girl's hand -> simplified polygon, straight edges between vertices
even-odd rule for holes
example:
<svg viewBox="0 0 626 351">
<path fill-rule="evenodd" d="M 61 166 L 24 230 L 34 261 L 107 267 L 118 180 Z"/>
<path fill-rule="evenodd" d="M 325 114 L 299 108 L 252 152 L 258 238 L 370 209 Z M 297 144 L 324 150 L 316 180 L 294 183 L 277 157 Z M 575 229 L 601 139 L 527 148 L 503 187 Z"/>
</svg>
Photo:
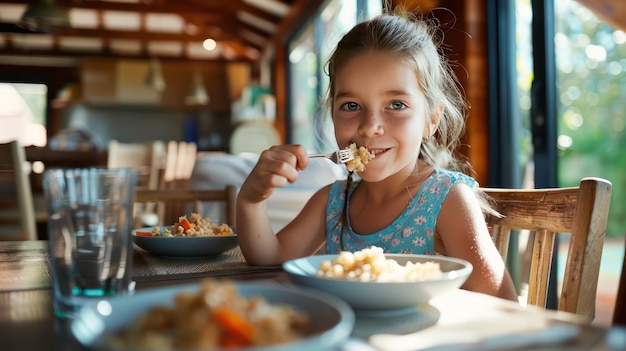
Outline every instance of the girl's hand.
<svg viewBox="0 0 626 351">
<path fill-rule="evenodd" d="M 299 170 L 305 169 L 308 164 L 308 157 L 305 148 L 301 145 L 290 144 L 292 145 L 285 145 L 273 146 L 269 149 L 262 152 L 257 163 L 248 176 L 242 186 L 239 193 L 238 200 L 253 203 L 258 203 L 267 199 L 273 192 L 275 187 L 283 187 L 290 183 L 294 183 L 297 178 Z"/>
</svg>

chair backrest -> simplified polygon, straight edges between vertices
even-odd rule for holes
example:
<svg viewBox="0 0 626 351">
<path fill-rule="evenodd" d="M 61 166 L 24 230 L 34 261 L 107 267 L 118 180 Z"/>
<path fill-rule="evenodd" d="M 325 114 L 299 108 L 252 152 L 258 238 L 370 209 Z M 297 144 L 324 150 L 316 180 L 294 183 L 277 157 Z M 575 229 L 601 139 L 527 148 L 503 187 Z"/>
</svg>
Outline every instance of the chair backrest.
<svg viewBox="0 0 626 351">
<path fill-rule="evenodd" d="M 483 188 L 485 192 L 495 200 L 497 209 L 504 217 L 488 216 L 487 221 L 492 231 L 492 236 L 501 254 L 506 258 L 511 230 L 528 230 L 534 233 L 534 239 L 528 286 L 527 304 L 546 307 L 548 284 L 554 250 L 555 234 L 560 233 L 570 233 L 569 245 L 558 308 L 560 310 L 578 314 L 593 319 L 595 315 L 595 303 L 601 258 L 608 219 L 608 214 L 612 184 L 607 180 L 599 178 L 583 178 L 578 187 L 539 189 L 503 189 Z"/>
<path fill-rule="evenodd" d="M 167 153 L 162 180 L 159 188 L 163 189 L 170 188 L 178 188 L 178 189 L 187 187 L 190 178 L 197 159 L 197 145 L 193 142 L 180 142 L 170 141 L 167 146 Z"/>
<path fill-rule="evenodd" d="M 624 256 L 622 264 L 622 269 L 617 292 L 614 312 L 612 322 L 613 325 L 626 327 L 626 240 L 624 250 L 625 248 Z"/>
<path fill-rule="evenodd" d="M 35 212 L 29 176 L 30 171 L 24 168 L 28 165 L 25 161 L 25 151 L 22 145 L 18 141 L 13 141 L 8 143 L 0 144 L 0 195 L 0 226 L 4 227 L 0 231 L 0 240 L 36 240 L 38 239 L 35 221 Z"/>
<path fill-rule="evenodd" d="M 108 148 L 107 168 L 135 168 L 138 172 L 138 187 L 154 190 L 158 188 L 160 171 L 163 166 L 166 153 L 165 143 L 161 141 L 130 143 L 121 143 L 115 140 L 110 140 Z"/>
<path fill-rule="evenodd" d="M 160 180 L 159 189 L 184 189 L 188 188 L 191 175 L 197 159 L 197 145 L 192 142 L 182 142 L 170 141 L 167 145 L 167 149 L 164 166 L 163 175 Z M 161 217 L 170 218 L 180 215 L 184 210 L 184 204 L 179 202 L 166 204 L 160 201 L 157 206 L 157 212 Z"/>
<path fill-rule="evenodd" d="M 188 183 L 191 177 L 197 158 L 197 145 L 193 142 L 179 142 L 178 174 L 177 179 L 182 180 L 185 187 Z"/>
<path fill-rule="evenodd" d="M 173 183 L 176 178 L 177 174 L 178 146 L 178 142 L 174 141 L 169 141 L 167 145 L 165 161 L 163 168 L 163 176 L 161 177 L 161 181 L 159 185 L 159 189 L 165 189 L 169 187 Z"/>
<path fill-rule="evenodd" d="M 224 221 L 231 226 L 236 226 L 235 217 L 237 189 L 235 186 L 230 185 L 219 189 L 174 189 L 152 190 L 137 190 L 136 195 L 136 202 L 160 202 L 167 205 L 174 204 L 189 203 L 193 205 L 191 212 L 202 214 L 202 202 L 223 202 L 225 206 L 225 211 L 226 217 Z M 170 225 L 178 221 L 178 217 L 190 213 L 177 213 L 167 217 L 159 214 L 159 221 L 158 225 Z M 221 221 L 221 219 L 212 219 L 212 221 Z"/>
<path fill-rule="evenodd" d="M 164 141 L 159 141 L 128 143 L 121 143 L 116 140 L 110 140 L 108 147 L 107 168 L 129 168 L 136 169 L 138 174 L 137 189 L 158 190 L 166 155 L 166 149 Z M 157 211 L 157 203 L 145 203 L 143 204 L 135 204 L 134 209 L 135 225 L 145 222 L 147 218 L 153 218 Z"/>
</svg>

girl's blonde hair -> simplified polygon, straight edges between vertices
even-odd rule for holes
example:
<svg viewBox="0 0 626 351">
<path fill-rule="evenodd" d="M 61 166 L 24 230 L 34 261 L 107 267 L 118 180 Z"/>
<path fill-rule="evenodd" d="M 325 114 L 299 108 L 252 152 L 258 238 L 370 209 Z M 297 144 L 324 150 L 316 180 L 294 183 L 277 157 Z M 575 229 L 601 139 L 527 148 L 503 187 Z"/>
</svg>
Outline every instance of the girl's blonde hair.
<svg viewBox="0 0 626 351">
<path fill-rule="evenodd" d="M 420 18 L 415 14 L 397 8 L 393 13 L 380 15 L 367 21 L 359 23 L 340 40 L 327 63 L 327 73 L 330 79 L 326 107 L 331 108 L 334 102 L 336 73 L 353 57 L 367 52 L 382 52 L 398 58 L 411 67 L 416 75 L 420 89 L 425 95 L 427 104 L 426 108 L 427 114 L 441 113 L 440 122 L 436 132 L 431 138 L 424 140 L 420 152 L 420 158 L 431 166 L 460 171 L 470 175 L 471 168 L 464 158 L 459 156 L 456 151 L 464 130 L 467 105 L 456 77 L 441 51 L 441 32 L 436 21 Z"/>
</svg>

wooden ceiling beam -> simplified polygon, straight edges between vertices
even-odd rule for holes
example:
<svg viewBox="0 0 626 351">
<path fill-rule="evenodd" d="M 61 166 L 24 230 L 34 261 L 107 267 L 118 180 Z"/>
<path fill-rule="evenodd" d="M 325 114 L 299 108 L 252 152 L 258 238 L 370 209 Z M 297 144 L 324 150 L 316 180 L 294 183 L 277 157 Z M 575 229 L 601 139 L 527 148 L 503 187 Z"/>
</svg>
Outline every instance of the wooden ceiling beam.
<svg viewBox="0 0 626 351">
<path fill-rule="evenodd" d="M 251 6 L 247 4 L 242 1 L 227 1 L 229 7 L 232 13 L 236 14 L 240 12 L 246 12 L 252 15 L 268 22 L 277 23 L 281 21 L 280 17 L 275 16 L 256 7 Z"/>
<path fill-rule="evenodd" d="M 297 27 L 304 24 L 308 20 L 313 19 L 313 17 L 316 12 L 326 0 L 294 0 L 288 15 L 281 21 L 276 32 L 272 34 L 271 42 L 277 45 L 284 43 Z"/>
<path fill-rule="evenodd" d="M 200 32 L 194 34 L 178 33 L 143 31 L 112 30 L 98 29 L 60 28 L 52 34 L 38 33 L 18 30 L 14 32 L 6 29 L 5 33 L 13 33 L 23 35 L 42 35 L 65 36 L 112 39 L 128 39 L 145 40 L 176 41 L 187 40 L 194 41 L 204 41 L 208 36 L 219 42 L 240 41 L 240 39 L 237 35 L 226 32 L 216 35 L 216 33 L 204 33 Z M 8 28 L 12 24 L 0 23 L 0 28 Z"/>
<path fill-rule="evenodd" d="M 75 8 L 84 9 L 103 10 L 120 11 L 144 13 L 186 13 L 193 14 L 196 9 L 192 7 L 187 6 L 179 1 L 169 2 L 157 2 L 152 4 L 140 3 L 128 3 L 104 1 L 69 0 L 56 0 L 55 3 L 60 6 L 70 9 Z M 10 4 L 19 4 L 28 5 L 40 0 L 2 0 L 1 3 Z M 218 15 L 225 10 L 222 6 L 215 6 L 209 9 Z"/>
<path fill-rule="evenodd" d="M 280 22 L 281 18 L 258 8 L 247 4 L 241 1 L 233 1 L 219 0 L 215 1 L 205 0 L 196 2 L 176 1 L 158 1 L 151 4 L 141 3 L 129 3 L 102 1 L 70 0 L 56 0 L 57 4 L 66 8 L 87 9 L 101 11 L 109 11 L 132 12 L 140 14 L 156 13 L 157 14 L 175 14 L 187 17 L 200 17 L 206 20 L 219 20 L 225 17 L 236 18 L 237 12 L 244 11 L 261 19 L 274 23 Z M 1 0 L 0 3 L 13 4 L 21 4 L 28 5 L 34 1 L 28 0 Z"/>
<path fill-rule="evenodd" d="M 270 33 L 259 28 L 254 26 L 249 25 L 245 23 L 242 23 L 239 27 L 241 28 L 240 29 L 248 31 L 260 36 L 264 37 L 269 39 L 269 38 L 274 33 Z"/>
<path fill-rule="evenodd" d="M 193 42 L 201 42 L 208 38 L 216 40 L 223 50 L 228 59 L 248 61 L 253 61 L 259 58 L 261 53 L 279 37 L 283 38 L 291 30 L 312 13 L 308 9 L 312 8 L 316 9 L 326 0 L 283 0 L 279 2 L 290 8 L 288 14 L 284 17 L 273 12 L 240 0 L 161 0 L 139 1 L 135 3 L 108 1 L 80 0 L 55 0 L 56 4 L 71 9 L 95 10 L 97 23 L 95 28 L 58 28 L 52 33 L 44 34 L 53 36 L 54 45 L 49 52 L 45 50 L 28 50 L 28 53 L 53 56 L 62 55 L 86 56 L 99 55 L 125 57 L 110 49 L 110 45 L 117 39 L 138 41 L 140 46 L 138 55 L 149 56 L 148 47 L 150 41 L 169 41 L 181 43 L 184 47 Z M 183 22 L 183 32 L 178 33 L 146 31 L 146 19 L 148 14 L 170 14 L 179 16 Z M 136 31 L 127 29 L 118 30 L 107 29 L 104 24 L 106 11 L 134 13 L 139 17 L 140 25 Z M 15 23 L 0 23 L 0 32 L 6 39 L 7 44 L 2 52 L 6 54 L 25 54 L 24 49 L 19 46 L 19 39 L 14 34 L 43 35 L 18 28 Z M 95 52 L 90 51 L 76 52 L 63 49 L 58 46 L 59 41 L 71 37 L 100 39 L 105 47 L 101 51 Z M 275 25 L 275 31 L 240 20 L 242 12 Z M 0 0 L 0 4 L 18 4 L 29 5 L 39 0 Z M 179 56 L 185 60 L 186 50 Z M 18 46 L 11 45 L 11 42 L 17 42 Z"/>
<path fill-rule="evenodd" d="M 144 14 L 150 13 L 165 14 L 175 14 L 191 16 L 206 16 L 212 18 L 219 18 L 227 13 L 224 6 L 211 6 L 210 4 L 205 6 L 189 6 L 185 3 L 180 1 L 161 2 L 153 4 L 139 3 L 127 3 L 103 1 L 84 1 L 62 0 L 56 0 L 56 3 L 69 9 L 75 8 L 80 9 L 87 9 L 103 11 L 110 11 L 133 12 Z M 11 0 L 2 0 L 2 2 L 11 2 Z"/>
<path fill-rule="evenodd" d="M 626 30 L 626 3 L 622 0 L 579 0 L 577 1 L 597 15 L 597 17 L 618 29 Z"/>
<path fill-rule="evenodd" d="M 107 50 L 90 52 L 83 52 L 67 51 L 56 48 L 43 50 L 33 49 L 26 49 L 16 48 L 12 47 L 5 47 L 0 49 L 0 55 L 5 56 L 20 56 L 55 57 L 73 57 L 77 58 L 96 57 L 127 59 L 136 59 L 147 60 L 155 56 L 144 53 L 137 55 L 114 53 Z M 158 56 L 159 60 L 163 61 L 184 63 L 191 62 L 251 62 L 255 60 L 242 56 L 227 58 L 222 57 L 212 58 L 198 57 L 198 58 L 183 56 Z"/>
</svg>

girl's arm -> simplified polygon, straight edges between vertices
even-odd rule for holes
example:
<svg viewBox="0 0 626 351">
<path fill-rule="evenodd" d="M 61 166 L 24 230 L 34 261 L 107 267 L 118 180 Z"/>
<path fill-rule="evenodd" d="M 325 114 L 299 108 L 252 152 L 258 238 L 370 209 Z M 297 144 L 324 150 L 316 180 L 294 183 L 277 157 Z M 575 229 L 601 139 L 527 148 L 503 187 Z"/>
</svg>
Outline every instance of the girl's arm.
<svg viewBox="0 0 626 351">
<path fill-rule="evenodd" d="M 262 152 L 256 165 L 248 176 L 239 192 L 237 200 L 237 232 L 239 244 L 243 254 L 248 263 L 256 265 L 272 265 L 279 264 L 288 259 L 303 256 L 314 253 L 321 245 L 324 239 L 324 214 L 328 188 L 318 191 L 307 203 L 299 215 L 275 236 L 270 224 L 266 208 L 266 201 L 273 192 L 276 187 L 283 187 L 288 183 L 293 183 L 297 179 L 298 171 L 304 169 L 308 164 L 308 157 L 304 148 L 299 145 L 282 145 L 273 147 Z"/>
<path fill-rule="evenodd" d="M 465 289 L 517 301 L 518 295 L 503 260 L 496 247 L 490 235 L 475 193 L 470 187 L 464 184 L 455 184 L 450 190 L 442 205 L 437 221 L 436 228 L 439 240 L 435 242 L 441 247 L 435 247 L 438 251 L 449 256 L 464 259 L 473 264 L 473 272 L 463 286 Z"/>
</svg>

